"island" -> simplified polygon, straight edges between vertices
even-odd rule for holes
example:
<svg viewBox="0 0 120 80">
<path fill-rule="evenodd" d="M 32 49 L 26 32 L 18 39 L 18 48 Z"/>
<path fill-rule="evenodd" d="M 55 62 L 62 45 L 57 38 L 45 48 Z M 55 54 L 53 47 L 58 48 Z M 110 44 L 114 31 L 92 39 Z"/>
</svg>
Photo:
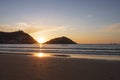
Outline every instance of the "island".
<svg viewBox="0 0 120 80">
<path fill-rule="evenodd" d="M 1 32 L 0 30 L 0 44 L 35 44 L 39 43 L 28 34 L 21 30 L 13 32 Z"/>
<path fill-rule="evenodd" d="M 77 43 L 70 39 L 64 36 L 62 37 L 60 37 L 52 39 L 44 43 L 45 44 L 77 44 Z"/>
</svg>

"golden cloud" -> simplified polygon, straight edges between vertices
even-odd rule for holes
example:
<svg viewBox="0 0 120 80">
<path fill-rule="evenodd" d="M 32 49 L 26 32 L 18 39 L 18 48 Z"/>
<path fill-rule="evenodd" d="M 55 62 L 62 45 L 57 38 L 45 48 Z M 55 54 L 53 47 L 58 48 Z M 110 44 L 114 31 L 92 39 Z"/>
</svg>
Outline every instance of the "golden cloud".
<svg viewBox="0 0 120 80">
<path fill-rule="evenodd" d="M 36 25 L 29 24 L 25 22 L 21 22 L 17 23 L 13 25 L 4 24 L 0 24 L 0 31 L 10 32 L 20 30 L 22 30 L 26 32 L 31 33 L 36 32 L 41 30 L 41 27 L 39 27 Z"/>
</svg>

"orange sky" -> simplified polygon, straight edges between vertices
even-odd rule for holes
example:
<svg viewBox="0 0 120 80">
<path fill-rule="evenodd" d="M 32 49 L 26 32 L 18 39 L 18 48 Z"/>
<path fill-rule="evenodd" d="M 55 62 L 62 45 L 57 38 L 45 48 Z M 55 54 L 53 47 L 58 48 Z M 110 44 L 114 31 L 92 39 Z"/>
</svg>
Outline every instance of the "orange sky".
<svg viewBox="0 0 120 80">
<path fill-rule="evenodd" d="M 0 5 L 0 31 L 9 31 L 9 32 L 13 31 L 22 30 L 28 33 L 32 36 L 37 40 L 38 40 L 42 37 L 45 38 L 45 42 L 46 41 L 50 39 L 58 37 L 65 36 L 70 38 L 78 43 L 85 44 L 97 44 L 108 43 L 106 44 L 113 43 L 120 43 L 120 0 L 72 0 L 1 0 Z"/>
</svg>

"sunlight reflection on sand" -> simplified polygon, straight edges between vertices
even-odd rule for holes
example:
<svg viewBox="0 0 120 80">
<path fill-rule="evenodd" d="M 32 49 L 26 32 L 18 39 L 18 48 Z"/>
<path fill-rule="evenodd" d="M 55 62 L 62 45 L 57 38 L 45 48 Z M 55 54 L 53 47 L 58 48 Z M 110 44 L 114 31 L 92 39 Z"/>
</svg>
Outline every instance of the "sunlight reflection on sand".
<svg viewBox="0 0 120 80">
<path fill-rule="evenodd" d="M 46 57 L 50 56 L 50 54 L 46 54 L 46 53 L 41 52 L 39 53 L 34 54 L 34 56 L 39 57 Z"/>
<path fill-rule="evenodd" d="M 118 60 L 119 61 L 120 60 L 120 56 L 115 55 L 117 56 L 113 55 L 115 56 L 111 55 L 93 55 L 79 54 L 67 54 L 67 55 L 60 53 L 45 53 L 41 52 L 39 53 L 35 53 L 34 56 L 38 57 L 42 57 L 40 58 L 45 57 L 62 57 L 66 58 L 64 57 L 69 58 L 73 58 L 86 59 L 90 59 L 103 60 Z"/>
</svg>

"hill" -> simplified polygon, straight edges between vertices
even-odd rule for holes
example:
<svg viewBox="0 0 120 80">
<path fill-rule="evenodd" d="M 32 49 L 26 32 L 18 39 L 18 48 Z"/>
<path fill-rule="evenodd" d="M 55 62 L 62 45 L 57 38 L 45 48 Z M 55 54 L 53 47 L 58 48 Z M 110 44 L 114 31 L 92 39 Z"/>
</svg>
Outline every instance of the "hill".
<svg viewBox="0 0 120 80">
<path fill-rule="evenodd" d="M 47 44 L 75 44 L 77 43 L 72 40 L 68 38 L 63 36 L 64 37 L 60 37 L 52 39 L 44 43 Z"/>
<path fill-rule="evenodd" d="M 30 35 L 22 31 L 17 31 L 15 32 L 0 32 L 0 44 L 34 44 L 39 43 L 37 41 L 33 39 Z"/>
</svg>

